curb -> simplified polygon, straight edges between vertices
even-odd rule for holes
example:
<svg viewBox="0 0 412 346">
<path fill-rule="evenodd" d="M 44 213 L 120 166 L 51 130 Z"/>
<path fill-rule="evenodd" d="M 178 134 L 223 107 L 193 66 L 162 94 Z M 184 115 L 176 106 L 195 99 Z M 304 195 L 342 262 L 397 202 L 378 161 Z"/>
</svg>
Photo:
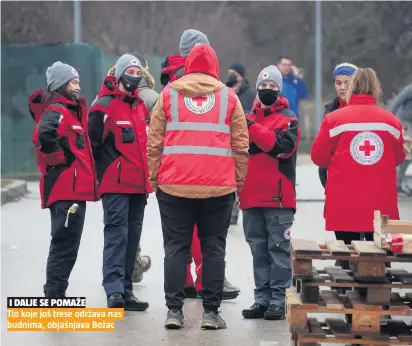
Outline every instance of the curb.
<svg viewBox="0 0 412 346">
<path fill-rule="evenodd" d="M 10 202 L 18 202 L 22 196 L 26 195 L 29 191 L 28 190 L 26 181 L 20 180 L 14 180 L 8 185 L 4 188 L 1 188 L 1 205 L 3 205 Z"/>
</svg>

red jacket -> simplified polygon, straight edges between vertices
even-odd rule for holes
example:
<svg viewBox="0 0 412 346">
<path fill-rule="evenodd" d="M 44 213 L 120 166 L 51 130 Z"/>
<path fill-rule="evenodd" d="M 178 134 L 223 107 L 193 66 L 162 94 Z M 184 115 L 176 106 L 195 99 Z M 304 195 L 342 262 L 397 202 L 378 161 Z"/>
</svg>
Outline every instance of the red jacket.
<svg viewBox="0 0 412 346">
<path fill-rule="evenodd" d="M 162 65 L 161 78 L 160 76 L 161 84 L 163 85 L 162 89 L 168 84 L 178 79 L 183 76 L 187 57 L 176 55 L 174 56 L 168 56 L 165 60 Z"/>
<path fill-rule="evenodd" d="M 300 139 L 300 131 L 296 115 L 290 110 L 287 99 L 280 96 L 276 103 L 269 108 L 264 108 L 258 103 L 247 118 L 248 122 L 250 142 L 249 154 L 250 158 L 244 185 L 240 195 L 240 209 L 246 209 L 257 207 L 288 208 L 296 209 L 295 179 L 296 175 L 296 152 Z"/>
<path fill-rule="evenodd" d="M 87 124 L 86 101 L 83 97 L 78 103 L 69 100 L 62 96 L 49 105 L 42 103 L 42 90 L 37 90 L 29 99 L 29 108 L 32 116 L 37 124 L 34 133 L 32 140 L 36 147 L 36 155 L 38 167 L 41 173 L 40 186 L 41 202 L 42 208 L 46 208 L 56 201 L 64 200 L 87 201 L 96 201 L 98 196 L 93 158 L 90 144 L 87 134 Z"/>
<path fill-rule="evenodd" d="M 402 127 L 400 122 L 392 113 L 377 106 L 375 100 L 370 95 L 353 95 L 348 106 L 337 110 L 327 115 L 324 119 L 318 135 L 313 144 L 311 154 L 313 162 L 320 167 L 328 169 L 328 180 L 326 186 L 325 214 L 327 231 L 373 232 L 373 226 L 374 210 L 380 210 L 382 214 L 388 215 L 390 219 L 399 219 L 397 197 L 396 168 L 405 158 L 403 147 Z"/>
<path fill-rule="evenodd" d="M 138 96 L 138 89 L 133 97 L 120 91 L 115 82 L 115 77 L 108 76 L 104 80 L 96 102 L 91 107 L 89 113 L 89 135 L 96 164 L 100 195 L 107 193 L 148 193 L 152 192 L 148 182 L 147 149 L 147 130 L 149 118 L 149 114 L 143 102 Z"/>
</svg>

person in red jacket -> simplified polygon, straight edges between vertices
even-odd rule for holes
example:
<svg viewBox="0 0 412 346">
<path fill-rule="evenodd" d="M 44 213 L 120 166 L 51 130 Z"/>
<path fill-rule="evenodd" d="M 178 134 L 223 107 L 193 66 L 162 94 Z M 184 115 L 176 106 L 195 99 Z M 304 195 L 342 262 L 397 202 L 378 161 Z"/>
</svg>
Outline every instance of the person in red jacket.
<svg viewBox="0 0 412 346">
<path fill-rule="evenodd" d="M 133 295 L 132 276 L 137 249 L 140 241 L 145 207 L 147 203 L 147 194 L 152 191 L 148 183 L 148 170 L 146 153 L 147 149 L 147 130 L 149 118 L 149 114 L 143 102 L 138 95 L 138 86 L 141 79 L 141 63 L 134 55 L 125 54 L 117 60 L 115 67 L 115 76 L 107 76 L 104 80 L 96 102 L 91 107 L 89 113 L 89 134 L 96 164 L 100 194 L 103 203 L 104 219 L 103 283 L 107 296 L 107 307 L 125 308 L 126 310 L 143 311 L 148 308 L 148 303 L 140 301 Z"/>
<path fill-rule="evenodd" d="M 162 64 L 161 83 L 164 87 L 183 76 L 187 58 L 190 52 L 196 44 L 209 44 L 207 36 L 203 33 L 194 29 L 188 29 L 183 32 L 180 40 L 179 47 L 180 55 L 168 56 Z M 197 234 L 197 226 L 195 226 L 191 249 L 191 254 L 188 263 L 186 276 L 185 289 L 184 289 L 186 298 L 201 298 L 202 284 L 202 256 L 200 244 L 200 241 Z M 234 286 L 225 278 L 224 284 L 223 297 L 224 300 L 228 300 L 237 298 L 240 292 L 240 289 Z M 196 280 L 193 279 L 191 269 L 192 259 L 195 264 Z"/>
<path fill-rule="evenodd" d="M 373 241 L 373 229 L 374 210 L 380 210 L 382 214 L 388 215 L 390 219 L 399 219 L 396 177 L 396 167 L 403 162 L 405 155 L 403 147 L 402 127 L 397 117 L 390 112 L 378 106 L 377 102 L 382 94 L 380 84 L 375 72 L 371 68 L 360 69 L 356 71 L 350 83 L 346 98 L 349 105 L 329 114 L 325 117 L 311 150 L 311 157 L 313 162 L 320 167 L 328 169 L 328 178 L 326 186 L 325 217 L 327 231 L 334 231 L 337 239 L 349 244 L 354 240 L 361 240 L 362 232 L 367 240 Z"/>
<path fill-rule="evenodd" d="M 92 152 L 87 134 L 87 122 L 86 99 L 79 98 L 80 86 L 79 74 L 74 67 L 58 61 L 46 70 L 47 89 L 36 90 L 29 98 L 29 110 L 36 124 L 32 140 L 36 147 L 37 164 L 41 173 L 40 184 L 41 207 L 50 209 L 51 221 L 51 240 L 46 269 L 46 282 L 44 286 L 44 293 L 46 297 L 65 297 L 69 278 L 76 261 L 84 224 L 86 209 L 86 201 L 94 201 L 98 200 L 96 178 Z"/>
<path fill-rule="evenodd" d="M 240 207 L 243 211 L 243 225 L 246 239 L 251 249 L 253 261 L 255 288 L 254 293 L 255 303 L 249 308 L 242 311 L 242 315 L 246 318 L 264 318 L 268 320 L 279 320 L 285 318 L 285 298 L 286 290 L 291 284 L 290 245 L 290 234 L 296 210 L 295 180 L 296 176 L 296 152 L 300 139 L 300 132 L 296 115 L 290 110 L 288 101 L 280 95 L 283 83 L 282 75 L 276 66 L 271 65 L 263 69 L 258 76 L 256 85 L 259 101 L 255 105 L 251 113 L 247 118 L 249 133 L 249 148 L 250 160 L 244 186 L 240 195 Z"/>
</svg>

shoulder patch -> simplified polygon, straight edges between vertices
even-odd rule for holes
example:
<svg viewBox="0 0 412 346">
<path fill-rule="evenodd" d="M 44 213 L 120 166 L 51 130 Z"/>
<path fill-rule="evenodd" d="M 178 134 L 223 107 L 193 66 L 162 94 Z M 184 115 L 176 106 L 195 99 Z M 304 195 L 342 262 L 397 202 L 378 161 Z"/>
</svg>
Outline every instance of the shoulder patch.
<svg viewBox="0 0 412 346">
<path fill-rule="evenodd" d="M 104 107 L 107 108 L 113 100 L 114 98 L 114 96 L 110 95 L 106 96 L 104 96 L 100 98 L 96 101 L 95 105 L 99 105 Z"/>
<path fill-rule="evenodd" d="M 291 110 L 287 108 L 285 108 L 277 112 L 280 114 L 286 117 L 296 117 L 296 114 Z"/>
</svg>

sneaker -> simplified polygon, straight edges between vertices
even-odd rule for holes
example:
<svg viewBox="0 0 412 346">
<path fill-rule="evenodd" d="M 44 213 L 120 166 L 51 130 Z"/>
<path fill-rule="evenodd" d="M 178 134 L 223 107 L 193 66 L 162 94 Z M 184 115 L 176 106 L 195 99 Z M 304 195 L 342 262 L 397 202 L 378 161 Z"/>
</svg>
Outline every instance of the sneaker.
<svg viewBox="0 0 412 346">
<path fill-rule="evenodd" d="M 107 307 L 110 308 L 124 308 L 125 306 L 125 302 L 121 293 L 111 293 L 107 298 Z"/>
<path fill-rule="evenodd" d="M 276 305 L 273 304 L 269 306 L 269 308 L 265 311 L 264 315 L 264 319 L 267 320 L 284 320 L 285 318 L 285 310 L 280 307 Z"/>
<path fill-rule="evenodd" d="M 186 287 L 184 289 L 185 298 L 197 298 L 198 296 L 196 289 L 194 285 Z"/>
<path fill-rule="evenodd" d="M 264 314 L 267 310 L 268 308 L 265 306 L 261 305 L 257 303 L 255 303 L 248 309 L 246 309 L 242 310 L 242 316 L 247 319 L 257 319 L 264 318 Z"/>
<path fill-rule="evenodd" d="M 137 256 L 135 262 L 134 268 L 132 276 L 132 281 L 133 283 L 137 283 L 141 281 L 143 273 L 147 272 L 151 267 L 151 258 L 148 256 Z"/>
<path fill-rule="evenodd" d="M 228 289 L 229 288 L 224 287 L 223 289 L 222 300 L 229 300 L 236 299 L 238 296 L 239 295 L 237 291 Z M 201 290 L 197 294 L 196 298 L 201 299 L 203 299 Z"/>
<path fill-rule="evenodd" d="M 211 330 L 226 329 L 227 327 L 226 323 L 219 314 L 218 312 L 205 310 L 202 317 L 202 321 L 201 328 Z"/>
<path fill-rule="evenodd" d="M 149 305 L 147 302 L 140 301 L 140 300 L 133 295 L 128 297 L 125 300 L 125 310 L 130 311 L 144 311 L 148 309 Z"/>
<path fill-rule="evenodd" d="M 224 287 L 228 288 L 230 290 L 234 291 L 238 293 L 240 293 L 240 289 L 239 288 L 234 286 L 225 278 L 224 281 Z"/>
<path fill-rule="evenodd" d="M 166 320 L 165 324 L 165 328 L 170 329 L 179 329 L 183 327 L 184 323 L 184 316 L 182 310 L 174 309 L 172 309 L 168 311 Z"/>
</svg>

